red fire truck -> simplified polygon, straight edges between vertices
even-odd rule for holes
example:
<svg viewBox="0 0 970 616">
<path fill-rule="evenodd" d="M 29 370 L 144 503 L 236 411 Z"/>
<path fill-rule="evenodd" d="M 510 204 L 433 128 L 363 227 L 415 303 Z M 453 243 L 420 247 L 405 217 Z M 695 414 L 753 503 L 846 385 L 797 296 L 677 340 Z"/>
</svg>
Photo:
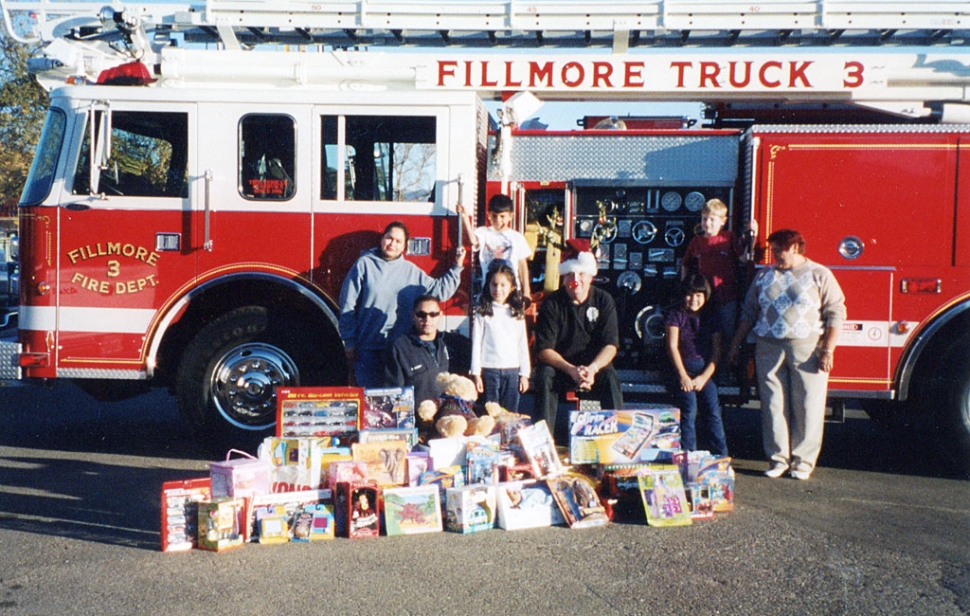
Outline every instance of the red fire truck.
<svg viewBox="0 0 970 616">
<path fill-rule="evenodd" d="M 848 313 L 829 390 L 833 404 L 858 399 L 873 416 L 933 432 L 960 467 L 970 467 L 970 125 L 967 2 L 918 3 L 895 10 L 882 1 L 769 2 L 746 4 L 619 0 L 601 8 L 554 0 L 426 3 L 398 0 L 347 3 L 202 1 L 194 4 L 111 5 L 1 0 L 10 35 L 42 44 L 32 67 L 51 94 L 51 108 L 21 204 L 19 340 L 0 345 L 0 379 L 73 379 L 87 390 L 104 394 L 155 384 L 171 387 L 188 422 L 211 431 L 261 431 L 272 425 L 277 385 L 344 384 L 348 373 L 336 327 L 340 284 L 360 250 L 373 246 L 386 222 L 402 219 L 411 228 L 410 258 L 427 271 L 440 273 L 459 241 L 458 203 L 483 220 L 485 199 L 499 191 L 515 198 L 518 228 L 534 243 L 533 290 L 555 289 L 555 251 L 562 238 L 587 237 L 600 243 L 600 284 L 617 302 L 623 332 L 617 364 L 629 396 L 662 393 L 662 312 L 675 298 L 680 262 L 706 200 L 717 196 L 730 206 L 730 227 L 760 224 L 749 256 L 753 267 L 767 265 L 763 239 L 776 228 L 798 228 L 808 240 L 808 255 L 833 269 L 847 295 Z M 694 119 L 589 118 L 582 129 L 552 132 L 526 123 L 541 101 L 700 101 L 706 117 Z M 467 310 L 477 281 L 470 275 L 446 309 L 448 329 L 467 333 Z M 743 376 L 727 393 L 747 399 L 755 391 Z M 487 110 L 501 104 L 497 120 Z"/>
</svg>

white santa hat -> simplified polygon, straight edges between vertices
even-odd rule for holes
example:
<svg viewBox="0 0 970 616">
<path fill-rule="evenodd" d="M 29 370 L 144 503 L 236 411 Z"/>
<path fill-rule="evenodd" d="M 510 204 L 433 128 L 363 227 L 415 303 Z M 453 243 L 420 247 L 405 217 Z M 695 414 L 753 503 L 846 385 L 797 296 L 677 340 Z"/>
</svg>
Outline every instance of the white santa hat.
<svg viewBox="0 0 970 616">
<path fill-rule="evenodd" d="M 595 277 L 598 271 L 597 260 L 590 247 L 590 241 L 583 239 L 569 239 L 565 244 L 561 253 L 561 260 L 558 269 L 561 276 L 583 272 Z"/>
</svg>

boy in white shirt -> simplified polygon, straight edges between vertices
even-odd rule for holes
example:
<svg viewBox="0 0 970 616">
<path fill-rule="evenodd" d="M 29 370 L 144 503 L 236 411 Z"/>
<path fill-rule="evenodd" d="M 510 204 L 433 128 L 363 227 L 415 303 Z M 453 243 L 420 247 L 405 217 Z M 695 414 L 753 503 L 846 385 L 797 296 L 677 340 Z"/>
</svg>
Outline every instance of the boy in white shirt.
<svg viewBox="0 0 970 616">
<path fill-rule="evenodd" d="M 489 226 L 475 228 L 468 213 L 459 204 L 458 211 L 464 218 L 464 228 L 468 229 L 469 238 L 473 249 L 478 252 L 483 276 L 487 273 L 492 262 L 497 259 L 505 260 L 511 265 L 516 274 L 518 285 L 524 297 L 531 298 L 530 279 L 528 261 L 532 256 L 532 250 L 524 236 L 511 227 L 513 219 L 513 202 L 507 195 L 497 194 L 490 199 L 487 207 Z"/>
</svg>

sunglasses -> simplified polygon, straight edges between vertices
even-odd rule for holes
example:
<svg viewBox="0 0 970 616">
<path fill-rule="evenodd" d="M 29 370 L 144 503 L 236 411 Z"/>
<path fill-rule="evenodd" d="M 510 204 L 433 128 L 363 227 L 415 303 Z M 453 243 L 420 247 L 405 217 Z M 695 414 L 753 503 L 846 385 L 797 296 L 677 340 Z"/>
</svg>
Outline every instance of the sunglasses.
<svg viewBox="0 0 970 616">
<path fill-rule="evenodd" d="M 434 312 L 414 311 L 414 316 L 420 319 L 433 318 L 438 318 L 442 313 L 438 311 Z"/>
</svg>

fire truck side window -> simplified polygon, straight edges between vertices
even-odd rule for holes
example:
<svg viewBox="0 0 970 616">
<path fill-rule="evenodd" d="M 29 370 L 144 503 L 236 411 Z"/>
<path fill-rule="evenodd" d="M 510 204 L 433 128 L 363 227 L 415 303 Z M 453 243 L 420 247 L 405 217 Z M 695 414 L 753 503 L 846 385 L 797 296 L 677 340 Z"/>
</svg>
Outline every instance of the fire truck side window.
<svg viewBox="0 0 970 616">
<path fill-rule="evenodd" d="M 53 108 L 49 114 L 45 124 L 37 150 L 37 154 L 31 167 L 20 202 L 24 205 L 35 205 L 41 203 L 48 195 L 54 180 L 57 163 L 66 130 L 66 117 L 63 111 Z"/>
<path fill-rule="evenodd" d="M 183 113 L 113 111 L 111 115 L 111 155 L 106 168 L 101 171 L 99 191 L 109 196 L 165 197 L 188 198 L 187 154 L 188 126 L 187 115 Z M 72 190 L 73 194 L 89 194 L 90 131 L 86 130 L 78 166 L 75 175 Z M 100 124 L 103 116 L 99 113 L 96 120 Z"/>
<path fill-rule="evenodd" d="M 321 199 L 333 200 L 421 202 L 432 200 L 436 176 L 436 121 L 435 117 L 346 116 L 323 116 L 322 121 L 322 164 Z M 342 119 L 345 126 L 345 141 L 341 144 L 338 139 L 338 124 Z M 340 186 L 338 169 L 342 166 L 344 185 Z"/>
<path fill-rule="evenodd" d="M 284 115 L 252 114 L 241 118 L 239 126 L 239 157 L 240 193 L 246 198 L 258 200 L 289 200 L 295 192 L 295 122 L 292 117 Z"/>
</svg>

